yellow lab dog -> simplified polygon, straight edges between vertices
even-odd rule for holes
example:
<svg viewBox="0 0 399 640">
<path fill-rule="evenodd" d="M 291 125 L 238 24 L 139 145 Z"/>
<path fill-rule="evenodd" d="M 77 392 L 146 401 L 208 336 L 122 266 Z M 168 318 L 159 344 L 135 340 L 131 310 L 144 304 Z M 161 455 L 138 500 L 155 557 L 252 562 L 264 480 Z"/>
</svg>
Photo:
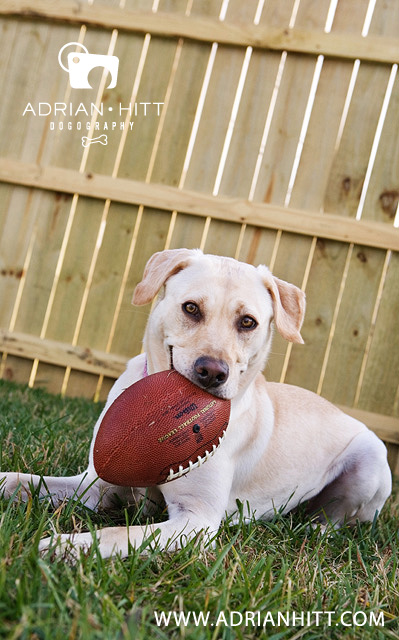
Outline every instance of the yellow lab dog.
<svg viewBox="0 0 399 640">
<path fill-rule="evenodd" d="M 162 290 L 156 305 L 149 318 L 144 338 L 145 352 L 129 361 L 126 370 L 112 388 L 104 412 L 124 389 L 146 375 L 171 368 L 216 396 L 231 399 L 231 416 L 225 439 L 211 459 L 183 477 L 148 491 L 152 500 L 162 494 L 168 508 L 169 520 L 152 526 L 110 527 L 97 531 L 98 549 L 105 558 L 116 553 L 128 555 L 129 544 L 137 548 L 149 537 L 154 537 L 162 548 L 176 548 L 201 531 L 212 538 L 226 514 L 235 517 L 238 499 L 248 508 L 250 517 L 270 518 L 276 510 L 288 511 L 307 500 L 312 509 L 322 510 L 322 517 L 335 523 L 373 520 L 391 492 L 391 477 L 384 444 L 363 424 L 343 413 L 331 404 L 313 393 L 290 385 L 266 382 L 262 374 L 272 341 L 273 323 L 282 336 L 292 342 L 302 343 L 300 332 L 305 310 L 305 294 L 296 287 L 273 276 L 266 266 L 253 267 L 230 258 L 207 255 L 198 250 L 177 249 L 157 253 L 148 261 L 142 281 L 135 290 L 133 302 L 138 305 L 148 304 Z M 78 476 L 58 478 L 46 476 L 40 490 L 43 495 L 49 492 L 53 499 L 82 495 L 82 500 L 91 508 L 110 506 L 116 497 L 130 501 L 140 490 L 112 486 L 97 478 L 92 459 L 92 444 L 88 469 Z M 29 483 L 39 485 L 40 477 L 29 474 L 2 473 L 4 495 L 11 495 L 20 482 L 22 494 L 27 495 Z M 61 547 L 88 548 L 93 542 L 90 532 L 58 536 Z M 41 540 L 41 550 L 48 549 L 52 540 Z M 94 431 L 94 438 L 101 421 L 101 415 Z"/>
</svg>

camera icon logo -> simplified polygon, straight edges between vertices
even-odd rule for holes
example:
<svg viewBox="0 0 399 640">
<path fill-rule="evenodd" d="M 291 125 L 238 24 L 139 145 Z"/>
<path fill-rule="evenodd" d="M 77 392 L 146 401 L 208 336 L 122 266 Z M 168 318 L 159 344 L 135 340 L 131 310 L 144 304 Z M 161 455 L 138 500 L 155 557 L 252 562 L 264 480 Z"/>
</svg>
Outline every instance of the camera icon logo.
<svg viewBox="0 0 399 640">
<path fill-rule="evenodd" d="M 97 67 L 102 67 L 109 71 L 111 78 L 108 88 L 113 88 L 116 86 L 118 73 L 119 61 L 118 57 L 110 55 L 106 55 L 90 54 L 85 46 L 76 42 L 69 42 L 60 49 L 58 56 L 58 61 L 62 69 L 69 73 L 70 84 L 72 88 L 79 89 L 90 89 L 92 88 L 88 80 L 88 76 L 91 70 Z M 84 49 L 84 52 L 70 52 L 67 56 L 68 68 L 62 63 L 61 56 L 65 48 L 76 45 Z"/>
</svg>

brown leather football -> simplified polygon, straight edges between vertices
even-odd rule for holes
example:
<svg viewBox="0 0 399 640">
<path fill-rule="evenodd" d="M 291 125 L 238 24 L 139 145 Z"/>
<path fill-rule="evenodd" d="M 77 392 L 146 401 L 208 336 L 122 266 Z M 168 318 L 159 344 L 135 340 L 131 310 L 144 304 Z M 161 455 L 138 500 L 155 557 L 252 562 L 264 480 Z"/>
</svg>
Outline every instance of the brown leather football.
<svg viewBox="0 0 399 640">
<path fill-rule="evenodd" d="M 107 410 L 97 433 L 93 452 L 95 469 L 99 477 L 110 483 L 121 486 L 144 487 L 161 484 L 175 479 L 203 464 L 215 451 L 220 444 L 227 428 L 230 414 L 230 401 L 215 397 L 194 384 L 174 370 L 168 370 L 145 377 L 123 391 Z"/>
</svg>

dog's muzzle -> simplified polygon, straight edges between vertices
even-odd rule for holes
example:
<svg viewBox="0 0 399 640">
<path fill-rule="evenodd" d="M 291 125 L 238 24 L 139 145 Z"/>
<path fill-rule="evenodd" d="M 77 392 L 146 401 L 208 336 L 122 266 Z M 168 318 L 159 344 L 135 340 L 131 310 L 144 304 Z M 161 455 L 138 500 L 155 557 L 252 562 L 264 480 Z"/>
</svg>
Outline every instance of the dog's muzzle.
<svg viewBox="0 0 399 640">
<path fill-rule="evenodd" d="M 209 390 L 218 388 L 226 382 L 229 376 L 229 367 L 225 361 L 216 359 L 208 356 L 202 356 L 196 360 L 193 367 L 193 375 L 195 383 L 202 388 Z"/>
<path fill-rule="evenodd" d="M 224 383 L 229 379 L 229 366 L 225 361 L 216 359 L 209 356 L 200 356 L 195 362 L 191 370 L 190 374 L 181 374 L 199 387 L 218 397 L 224 397 L 223 388 Z M 170 370 L 175 370 L 173 358 L 173 346 L 169 344 L 169 366 Z"/>
</svg>

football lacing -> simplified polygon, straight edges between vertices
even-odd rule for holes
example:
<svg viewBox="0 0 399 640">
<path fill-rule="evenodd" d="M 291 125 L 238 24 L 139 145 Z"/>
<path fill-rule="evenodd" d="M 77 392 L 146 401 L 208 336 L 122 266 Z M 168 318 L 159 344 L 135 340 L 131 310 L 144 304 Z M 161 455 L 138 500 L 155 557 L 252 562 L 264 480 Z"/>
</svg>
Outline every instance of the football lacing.
<svg viewBox="0 0 399 640">
<path fill-rule="evenodd" d="M 225 437 L 226 432 L 227 431 L 223 430 L 222 436 L 219 436 L 219 444 L 217 447 L 214 443 L 211 451 L 206 450 L 203 457 L 198 456 L 196 462 L 189 461 L 187 467 L 183 468 L 183 466 L 179 465 L 178 471 L 175 472 L 171 467 L 169 474 L 164 482 L 168 482 L 175 479 L 181 477 L 193 469 L 199 467 L 210 458 L 214 455 L 215 452 L 223 441 Z"/>
</svg>

